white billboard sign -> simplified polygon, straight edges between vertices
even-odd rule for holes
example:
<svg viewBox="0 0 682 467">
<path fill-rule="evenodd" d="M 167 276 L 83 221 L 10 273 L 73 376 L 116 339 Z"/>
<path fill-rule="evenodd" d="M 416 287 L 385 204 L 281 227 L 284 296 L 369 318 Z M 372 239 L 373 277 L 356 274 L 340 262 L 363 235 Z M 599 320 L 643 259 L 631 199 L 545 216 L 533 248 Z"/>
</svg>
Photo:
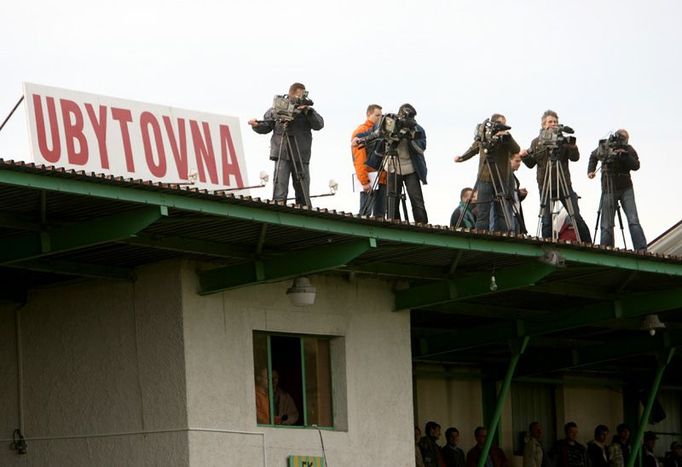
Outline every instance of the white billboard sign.
<svg viewBox="0 0 682 467">
<path fill-rule="evenodd" d="M 199 112 L 85 93 L 28 83 L 24 83 L 24 95 L 26 102 L 31 149 L 35 163 L 158 182 L 187 184 L 210 190 L 222 190 L 246 186 L 247 176 L 238 118 Z"/>
</svg>

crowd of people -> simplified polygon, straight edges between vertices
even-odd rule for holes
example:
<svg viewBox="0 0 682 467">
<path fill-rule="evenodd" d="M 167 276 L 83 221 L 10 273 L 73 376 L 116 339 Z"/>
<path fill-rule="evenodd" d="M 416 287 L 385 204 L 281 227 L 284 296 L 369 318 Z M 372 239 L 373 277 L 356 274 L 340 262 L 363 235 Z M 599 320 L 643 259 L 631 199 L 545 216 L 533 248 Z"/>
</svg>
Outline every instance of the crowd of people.
<svg viewBox="0 0 682 467">
<path fill-rule="evenodd" d="M 482 124 L 474 142 L 465 153 L 453 159 L 458 164 L 479 154 L 479 169 L 475 185 L 461 190 L 460 202 L 451 219 L 452 226 L 527 234 L 521 204 L 527 193 L 514 174 L 522 163 L 531 168 L 537 168 L 537 179 L 541 202 L 541 237 L 546 238 L 574 239 L 590 243 L 592 238 L 578 206 L 578 196 L 572 188 L 569 163 L 577 161 L 580 156 L 575 138 L 569 135 L 574 130 L 559 124 L 558 113 L 548 109 L 542 116 L 540 134 L 525 150 L 511 137 L 505 116 L 495 113 Z M 421 185 L 427 183 L 426 132 L 416 121 L 417 111 L 410 103 L 401 106 L 397 114 L 383 114 L 381 105 L 371 104 L 366 108 L 365 121 L 351 133 L 351 150 L 354 169 L 360 188 L 360 214 L 391 219 L 401 218 L 401 204 L 404 218 L 409 217 L 405 201 L 409 196 L 413 221 L 423 224 L 429 223 Z M 313 108 L 302 83 L 293 83 L 285 97 L 289 106 L 276 104 L 265 113 L 263 120 L 253 119 L 248 122 L 257 133 L 264 134 L 272 132 L 270 158 L 276 163 L 273 200 L 286 202 L 290 178 L 296 193 L 296 204 L 311 206 L 309 192 L 312 131 L 324 128 L 324 119 Z M 622 128 L 606 140 L 602 140 L 590 156 L 586 176 L 593 179 L 601 169 L 602 189 L 599 213 L 602 245 L 614 246 L 614 220 L 621 207 L 626 216 L 634 250 L 646 251 L 646 241 L 638 216 L 630 172 L 640 168 L 638 154 L 629 143 L 629 133 Z M 557 218 L 565 218 L 565 222 L 558 222 Z M 563 204 L 563 213 L 557 208 Z"/>
<path fill-rule="evenodd" d="M 618 425 L 616 433 L 609 442 L 609 429 L 604 425 L 598 425 L 594 430 L 594 437 L 585 446 L 578 441 L 578 426 L 573 422 L 566 423 L 564 427 L 564 437 L 556 441 L 548 451 L 543 445 L 543 430 L 540 422 L 534 421 L 529 426 L 523 449 L 523 467 L 626 467 L 633 451 L 630 428 L 625 424 Z M 438 442 L 441 436 L 441 426 L 435 421 L 426 422 L 423 436 L 419 427 L 415 427 L 415 457 L 416 467 L 475 467 L 479 465 L 488 432 L 485 427 L 479 426 L 474 431 L 475 445 L 465 453 L 459 445 L 460 431 L 452 426 L 445 431 L 445 443 L 442 447 Z M 670 450 L 662 461 L 655 456 L 654 450 L 658 436 L 652 432 L 646 432 L 643 437 L 642 456 L 643 467 L 682 467 L 682 443 L 676 441 L 671 444 Z M 493 443 L 483 464 L 487 467 L 509 467 L 510 463 L 503 450 Z"/>
</svg>

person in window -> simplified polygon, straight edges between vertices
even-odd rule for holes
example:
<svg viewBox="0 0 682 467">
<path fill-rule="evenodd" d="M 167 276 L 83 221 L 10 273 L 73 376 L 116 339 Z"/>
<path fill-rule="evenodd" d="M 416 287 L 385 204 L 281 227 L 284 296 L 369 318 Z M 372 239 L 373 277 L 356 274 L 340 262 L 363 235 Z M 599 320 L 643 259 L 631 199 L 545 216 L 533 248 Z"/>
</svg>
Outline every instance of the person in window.
<svg viewBox="0 0 682 467">
<path fill-rule="evenodd" d="M 276 412 L 275 419 L 275 424 L 290 425 L 295 425 L 299 418 L 299 412 L 291 395 L 279 387 L 279 375 L 277 371 L 273 370 L 272 382 L 273 386 L 273 392 L 275 399 L 275 408 Z"/>
<path fill-rule="evenodd" d="M 266 368 L 262 368 L 257 371 L 255 377 L 255 393 L 256 399 L 257 421 L 258 424 L 269 424 L 270 422 L 268 384 L 268 373 Z"/>
</svg>

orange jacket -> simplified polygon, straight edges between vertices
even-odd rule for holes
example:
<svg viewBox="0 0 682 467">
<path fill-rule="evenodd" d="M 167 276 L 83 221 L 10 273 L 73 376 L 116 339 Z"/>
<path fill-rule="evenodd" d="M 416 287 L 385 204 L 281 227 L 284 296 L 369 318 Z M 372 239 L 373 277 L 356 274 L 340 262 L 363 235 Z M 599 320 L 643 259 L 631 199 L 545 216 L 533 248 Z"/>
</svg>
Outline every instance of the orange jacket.
<svg viewBox="0 0 682 467">
<path fill-rule="evenodd" d="M 367 158 L 366 147 L 352 146 L 352 151 L 353 161 L 357 178 L 362 185 L 366 185 L 369 184 L 369 178 L 367 174 L 369 172 L 374 172 L 374 169 L 365 165 Z M 370 131 L 375 124 L 368 120 L 356 128 L 352 135 L 353 139 L 356 135 Z M 385 172 L 380 175 L 379 182 L 381 184 L 386 184 L 386 176 Z"/>
</svg>

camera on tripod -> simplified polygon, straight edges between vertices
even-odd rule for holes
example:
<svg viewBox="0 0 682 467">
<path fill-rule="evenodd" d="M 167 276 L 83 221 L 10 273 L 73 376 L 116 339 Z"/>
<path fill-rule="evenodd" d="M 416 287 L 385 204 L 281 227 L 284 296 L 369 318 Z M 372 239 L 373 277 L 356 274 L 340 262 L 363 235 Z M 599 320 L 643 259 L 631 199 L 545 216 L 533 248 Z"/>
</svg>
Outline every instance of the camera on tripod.
<svg viewBox="0 0 682 467">
<path fill-rule="evenodd" d="M 486 153 L 493 149 L 498 143 L 504 140 L 506 134 L 500 134 L 503 132 L 511 129 L 511 127 L 495 121 L 491 121 L 490 119 L 486 119 L 485 121 L 477 125 L 475 131 L 474 140 L 479 143 Z"/>
<path fill-rule="evenodd" d="M 399 114 L 390 113 L 383 115 L 376 128 L 370 133 L 363 137 L 358 138 L 358 145 L 366 145 L 377 140 L 384 140 L 388 146 L 392 144 L 397 145 L 403 139 L 413 139 L 416 132 L 417 123 L 413 116 L 407 112 L 397 113 Z"/>
<path fill-rule="evenodd" d="M 598 160 L 602 162 L 602 164 L 608 164 L 614 162 L 619 156 L 623 152 L 627 149 L 627 140 L 625 136 L 619 132 L 616 132 L 609 135 L 609 137 L 599 141 L 596 156 Z"/>
<path fill-rule="evenodd" d="M 276 118 L 282 121 L 292 121 L 295 117 L 298 114 L 302 111 L 300 107 L 305 106 L 313 106 L 314 104 L 312 100 L 308 97 L 308 91 L 304 91 L 303 97 L 291 97 L 287 95 L 276 95 L 273 99 L 273 108 Z"/>
</svg>

